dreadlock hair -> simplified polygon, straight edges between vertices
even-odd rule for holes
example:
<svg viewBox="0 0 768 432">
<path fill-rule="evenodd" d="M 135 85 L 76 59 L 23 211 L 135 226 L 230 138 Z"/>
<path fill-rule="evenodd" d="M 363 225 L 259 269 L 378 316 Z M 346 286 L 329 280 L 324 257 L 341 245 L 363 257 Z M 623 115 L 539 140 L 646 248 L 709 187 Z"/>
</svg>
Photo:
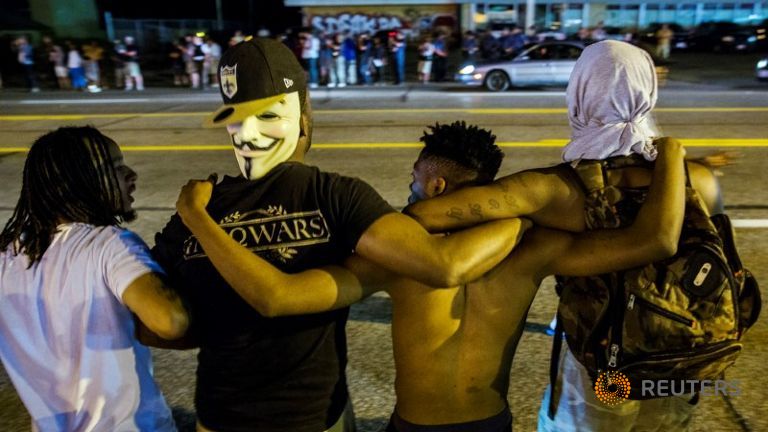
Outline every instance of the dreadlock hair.
<svg viewBox="0 0 768 432">
<path fill-rule="evenodd" d="M 442 168 L 440 172 L 454 187 L 469 185 L 480 185 L 492 182 L 498 172 L 504 154 L 495 143 L 496 136 L 489 131 L 473 125 L 469 126 L 463 121 L 457 121 L 449 125 L 437 123 L 433 126 L 428 127 L 431 133 L 425 132 L 420 139 L 425 145 L 420 154 L 419 159 L 431 163 L 435 169 Z"/>
<path fill-rule="evenodd" d="M 81 127 L 63 127 L 42 136 L 35 141 L 29 151 L 24 167 L 21 194 L 13 214 L 0 235 L 0 251 L 4 251 L 12 244 L 14 254 L 23 253 L 29 257 L 30 266 L 40 259 L 49 246 L 58 224 L 65 222 L 80 222 L 100 226 L 115 225 L 135 217 L 133 212 L 125 213 L 116 173 L 107 146 L 115 143 L 92 126 Z"/>
</svg>

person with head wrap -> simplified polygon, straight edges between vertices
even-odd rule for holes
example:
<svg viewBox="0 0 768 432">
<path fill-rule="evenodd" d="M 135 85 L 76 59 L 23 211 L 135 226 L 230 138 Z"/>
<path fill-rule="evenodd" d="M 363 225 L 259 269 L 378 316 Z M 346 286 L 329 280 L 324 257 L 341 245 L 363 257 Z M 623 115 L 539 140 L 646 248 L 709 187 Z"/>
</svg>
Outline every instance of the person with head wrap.
<svg viewBox="0 0 768 432">
<path fill-rule="evenodd" d="M 404 210 L 433 232 L 460 228 L 491 220 L 527 215 L 538 225 L 579 232 L 590 228 L 585 210 L 586 195 L 574 171 L 582 161 L 611 159 L 635 155 L 651 162 L 657 157 L 656 143 L 659 138 L 651 116 L 658 97 L 654 64 L 647 53 L 627 43 L 615 41 L 603 41 L 587 47 L 574 68 L 567 91 L 568 116 L 572 131 L 571 139 L 562 152 L 564 163 L 553 167 L 527 170 L 501 178 L 490 185 L 466 188 L 449 195 L 412 204 Z M 684 430 L 689 422 L 693 406 L 689 402 L 690 397 L 673 397 L 644 401 L 631 401 L 613 408 L 598 402 L 588 374 L 567 349 L 559 369 L 563 375 L 557 380 L 556 392 L 559 402 L 554 420 L 549 419 L 547 411 L 548 400 L 543 404 L 539 427 L 539 431 L 629 431 L 640 422 L 651 423 L 649 430 Z M 718 182 L 708 167 L 688 160 L 687 167 L 691 183 L 702 199 L 710 215 L 723 212 Z M 649 185 L 650 171 L 644 168 L 630 167 L 610 170 L 606 180 L 607 186 L 642 189 Z"/>
</svg>

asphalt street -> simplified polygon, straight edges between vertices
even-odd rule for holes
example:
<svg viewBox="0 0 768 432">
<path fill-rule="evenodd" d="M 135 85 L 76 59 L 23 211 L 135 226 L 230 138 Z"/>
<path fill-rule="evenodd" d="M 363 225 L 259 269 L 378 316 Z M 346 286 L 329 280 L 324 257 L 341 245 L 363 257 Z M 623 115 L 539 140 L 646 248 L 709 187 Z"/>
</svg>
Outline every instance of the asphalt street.
<svg viewBox="0 0 768 432">
<path fill-rule="evenodd" d="M 519 90 L 496 95 L 452 86 L 318 90 L 312 93 L 315 131 L 307 162 L 328 170 L 362 178 L 374 186 L 394 207 L 403 207 L 409 194 L 410 170 L 420 148 L 418 140 L 426 125 L 461 120 L 492 129 L 506 154 L 500 175 L 528 168 L 559 164 L 561 148 L 569 139 L 564 89 Z M 0 94 L 0 184 L 0 221 L 5 222 L 14 208 L 20 189 L 25 150 L 42 133 L 62 125 L 95 125 L 121 145 L 127 161 L 139 174 L 135 205 L 141 213 L 137 221 L 128 226 L 152 244 L 154 235 L 172 215 L 178 190 L 190 178 L 204 178 L 210 173 L 235 174 L 237 169 L 225 131 L 200 127 L 203 116 L 219 105 L 218 93 L 152 89 L 140 93 L 111 91 L 96 95 L 46 92 L 32 95 L 11 91 Z M 768 241 L 768 192 L 764 176 L 768 144 L 768 86 L 756 85 L 747 89 L 711 84 L 671 83 L 661 91 L 655 118 L 663 133 L 681 139 L 693 157 L 717 151 L 734 151 L 734 164 L 718 169 L 727 211 L 736 222 L 739 247 L 745 264 L 764 282 L 768 276 L 768 253 L 763 245 Z M 394 375 L 390 337 L 390 300 L 384 295 L 377 295 L 353 307 L 348 330 L 350 360 L 348 376 L 360 432 L 381 431 L 395 403 L 393 388 Z M 744 352 L 726 378 L 739 381 L 740 396 L 702 398 L 692 431 L 768 431 L 768 419 L 763 414 L 768 394 L 768 375 L 763 372 L 768 349 L 768 322 L 764 316 L 746 337 Z M 549 278 L 542 286 L 529 314 L 527 330 L 516 353 L 508 398 L 515 417 L 515 431 L 535 431 L 536 412 L 547 378 L 551 338 L 542 331 L 553 317 L 556 300 Z M 193 390 L 196 352 L 154 351 L 156 377 L 176 412 L 181 430 L 191 430 L 194 421 Z M 0 432 L 29 430 L 28 417 L 4 371 L 0 368 Z"/>
</svg>

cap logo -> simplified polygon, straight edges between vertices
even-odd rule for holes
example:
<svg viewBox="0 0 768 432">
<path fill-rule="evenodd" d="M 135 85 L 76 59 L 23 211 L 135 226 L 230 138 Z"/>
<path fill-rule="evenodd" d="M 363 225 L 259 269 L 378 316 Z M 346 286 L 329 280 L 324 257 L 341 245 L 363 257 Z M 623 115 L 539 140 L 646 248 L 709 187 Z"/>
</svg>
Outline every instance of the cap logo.
<svg viewBox="0 0 768 432">
<path fill-rule="evenodd" d="M 290 88 L 294 83 L 294 81 L 290 79 L 286 78 L 284 78 L 284 83 L 286 87 L 286 88 Z"/>
<path fill-rule="evenodd" d="M 223 93 L 226 97 L 230 99 L 236 94 L 238 89 L 236 76 L 236 72 L 237 64 L 230 66 L 222 66 L 220 70 L 220 78 L 221 88 Z"/>
</svg>

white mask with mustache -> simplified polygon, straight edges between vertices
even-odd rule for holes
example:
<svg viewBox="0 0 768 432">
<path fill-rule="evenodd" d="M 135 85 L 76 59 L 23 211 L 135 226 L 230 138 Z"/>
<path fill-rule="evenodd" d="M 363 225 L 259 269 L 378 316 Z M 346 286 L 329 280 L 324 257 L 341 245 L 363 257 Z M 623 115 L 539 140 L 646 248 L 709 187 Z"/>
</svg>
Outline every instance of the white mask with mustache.
<svg viewBox="0 0 768 432">
<path fill-rule="evenodd" d="M 235 154 L 241 173 L 250 180 L 256 180 L 263 177 L 279 164 L 288 160 L 295 152 L 299 140 L 301 112 L 298 91 L 288 94 L 281 100 L 269 107 L 260 114 L 247 117 L 242 123 L 236 123 L 226 126 L 232 140 Z"/>
</svg>

